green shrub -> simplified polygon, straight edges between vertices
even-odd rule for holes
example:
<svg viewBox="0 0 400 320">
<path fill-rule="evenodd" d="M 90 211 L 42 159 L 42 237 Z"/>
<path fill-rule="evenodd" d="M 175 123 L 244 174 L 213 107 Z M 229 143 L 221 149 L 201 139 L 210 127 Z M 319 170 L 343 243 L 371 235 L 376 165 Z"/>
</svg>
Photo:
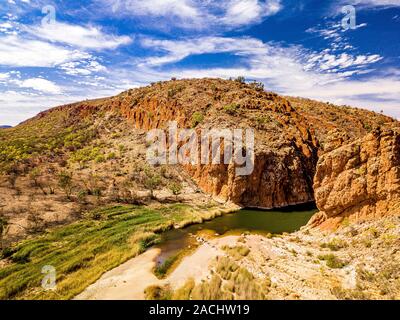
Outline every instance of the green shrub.
<svg viewBox="0 0 400 320">
<path fill-rule="evenodd" d="M 153 285 L 146 288 L 144 294 L 145 292 L 145 299 L 148 300 L 169 300 L 171 297 L 171 289 L 167 286 L 163 286 Z"/>
<path fill-rule="evenodd" d="M 250 253 L 250 249 L 248 247 L 242 246 L 237 246 L 233 247 L 227 246 L 225 246 L 221 248 L 225 251 L 236 260 L 240 260 L 242 258 L 246 256 Z"/>
<path fill-rule="evenodd" d="M 106 160 L 105 159 L 104 155 L 99 155 L 95 158 L 95 162 L 98 163 L 102 163 Z"/>
<path fill-rule="evenodd" d="M 115 159 L 116 158 L 116 154 L 114 152 L 110 152 L 107 156 L 107 160 Z"/>
<path fill-rule="evenodd" d="M 72 174 L 66 171 L 61 171 L 58 176 L 58 185 L 65 193 L 68 199 L 70 199 L 70 198 L 73 188 Z"/>
<path fill-rule="evenodd" d="M 259 125 L 263 125 L 268 123 L 271 122 L 271 118 L 267 115 L 263 115 L 265 116 L 259 116 L 255 118 L 256 123 Z"/>
<path fill-rule="evenodd" d="M 231 115 L 233 115 L 237 114 L 237 113 L 240 108 L 240 106 L 234 103 L 227 105 L 223 107 L 223 110 L 227 113 Z"/>
<path fill-rule="evenodd" d="M 184 88 L 184 86 L 182 85 L 176 85 L 174 86 L 168 90 L 168 98 L 173 98 L 177 93 L 181 92 Z"/>
<path fill-rule="evenodd" d="M 333 254 L 328 254 L 326 255 L 319 255 L 318 258 L 320 260 L 325 261 L 327 266 L 330 268 L 335 268 L 333 269 L 342 268 L 348 264 L 342 261 Z"/>
<path fill-rule="evenodd" d="M 175 183 L 171 183 L 169 186 L 170 191 L 177 197 L 181 192 L 183 188 L 182 185 L 182 184 L 174 182 Z"/>
<path fill-rule="evenodd" d="M 170 269 L 177 260 L 179 256 L 180 255 L 175 255 L 168 258 L 162 263 L 161 264 L 156 266 L 154 270 L 154 274 L 159 278 L 164 278 Z"/>
<path fill-rule="evenodd" d="M 242 84 L 246 82 L 246 80 L 244 76 L 239 76 L 233 81 L 239 82 L 237 83 L 242 83 Z"/>
<path fill-rule="evenodd" d="M 204 119 L 204 115 L 202 113 L 198 112 L 194 112 L 191 118 L 192 127 L 194 128 L 195 127 L 201 123 L 202 123 Z"/>
<path fill-rule="evenodd" d="M 79 190 L 76 196 L 77 196 L 77 199 L 79 203 L 86 203 L 86 196 L 88 195 L 86 190 Z"/>
<path fill-rule="evenodd" d="M 344 241 L 340 239 L 332 239 L 330 242 L 321 244 L 321 247 L 324 248 L 328 248 L 333 251 L 337 251 L 348 246 L 347 242 Z"/>
<path fill-rule="evenodd" d="M 249 85 L 257 90 L 263 91 L 264 89 L 264 84 L 261 82 L 255 81 L 253 82 Z"/>
<path fill-rule="evenodd" d="M 71 156 L 71 161 L 80 163 L 82 165 L 94 160 L 97 162 L 103 162 L 104 160 L 104 156 L 103 156 L 99 147 L 95 147 L 89 146 L 74 152 Z M 98 160 L 101 159 L 101 161 Z"/>
</svg>

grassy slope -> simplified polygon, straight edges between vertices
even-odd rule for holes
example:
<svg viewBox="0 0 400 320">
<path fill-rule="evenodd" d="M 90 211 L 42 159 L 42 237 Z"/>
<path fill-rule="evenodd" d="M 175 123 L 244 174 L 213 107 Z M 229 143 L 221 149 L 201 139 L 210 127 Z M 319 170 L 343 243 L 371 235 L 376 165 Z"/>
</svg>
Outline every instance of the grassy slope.
<svg viewBox="0 0 400 320">
<path fill-rule="evenodd" d="M 140 253 L 157 241 L 158 237 L 157 233 L 167 230 L 177 224 L 182 226 L 194 222 L 201 222 L 202 218 L 208 219 L 222 212 L 211 208 L 195 208 L 180 204 L 176 204 L 155 208 L 136 206 L 121 206 L 109 208 L 92 212 L 90 217 L 83 220 L 64 227 L 58 228 L 43 235 L 20 243 L 16 246 L 9 249 L 6 253 L 11 263 L 0 270 L 0 299 L 70 299 L 96 280 L 105 272 L 117 266 Z M 57 291 L 44 291 L 41 287 L 41 282 L 44 276 L 41 272 L 44 265 L 52 265 L 57 271 Z"/>
</svg>

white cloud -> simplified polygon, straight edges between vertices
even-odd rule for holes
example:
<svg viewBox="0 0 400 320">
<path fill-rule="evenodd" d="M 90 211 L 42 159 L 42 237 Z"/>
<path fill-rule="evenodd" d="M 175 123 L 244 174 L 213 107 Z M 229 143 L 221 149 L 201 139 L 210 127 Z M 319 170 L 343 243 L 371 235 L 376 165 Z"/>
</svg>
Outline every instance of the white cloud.
<svg viewBox="0 0 400 320">
<path fill-rule="evenodd" d="M 139 64 L 141 76 L 135 75 L 136 79 L 146 81 L 146 77 L 165 79 L 172 77 L 185 78 L 218 77 L 226 78 L 235 77 L 242 75 L 249 79 L 256 79 L 265 83 L 267 89 L 287 95 L 296 95 L 338 103 L 370 108 L 377 111 L 384 110 L 389 114 L 398 117 L 400 113 L 399 107 L 400 93 L 398 89 L 400 81 L 398 76 L 400 73 L 394 70 L 373 79 L 370 78 L 358 81 L 348 78 L 355 74 L 364 74 L 370 72 L 371 65 L 382 59 L 381 55 L 373 54 L 358 54 L 354 55 L 347 53 L 331 54 L 329 50 L 321 52 L 311 52 L 299 46 L 283 47 L 276 44 L 266 43 L 254 38 L 200 37 L 199 38 L 180 40 L 161 40 L 145 38 L 140 41 L 144 47 L 157 47 L 163 54 L 147 58 Z M 168 68 L 169 64 L 177 62 L 191 55 L 206 53 L 230 53 L 239 57 L 243 57 L 246 63 L 240 63 L 235 66 L 216 68 Z"/>
<path fill-rule="evenodd" d="M 126 88 L 98 88 L 100 87 L 89 88 L 86 86 L 79 85 L 75 87 L 63 87 L 63 94 L 43 94 L 43 92 L 33 92 L 26 90 L 19 89 L 18 91 L 14 90 L 10 90 L 0 91 L 0 106 L 1 124 L 11 125 L 15 125 L 37 114 L 42 111 L 52 107 L 74 102 L 82 101 L 88 98 L 99 98 L 116 94 Z M 131 87 L 132 83 L 126 87 Z"/>
<path fill-rule="evenodd" d="M 0 23 L 0 32 L 4 32 L 8 31 L 8 30 L 13 28 L 12 24 L 9 22 L 2 22 L 4 23 Z"/>
<path fill-rule="evenodd" d="M 233 26 L 238 25 L 244 25 L 256 22 L 259 22 L 263 18 L 267 16 L 273 15 L 280 11 L 282 7 L 280 1 L 276 0 L 269 1 L 265 2 L 261 2 L 256 0 L 234 0 L 227 3 L 226 13 L 224 17 L 222 17 L 220 21 L 224 24 Z"/>
<path fill-rule="evenodd" d="M 197 5 L 193 1 L 189 0 L 132 0 L 122 1 L 116 0 L 118 1 L 112 1 L 112 9 L 114 12 L 117 11 L 127 9 L 131 12 L 137 15 L 142 15 L 165 16 L 172 15 L 177 17 L 184 18 L 190 18 L 195 19 L 199 17 L 201 13 Z"/>
<path fill-rule="evenodd" d="M 70 97 L 63 95 L 41 95 L 20 90 L 18 92 L 11 90 L 0 92 L 0 102 L 1 124 L 4 125 L 15 125 L 29 118 L 34 116 L 41 111 L 52 107 L 70 102 L 83 100 L 85 96 L 76 96 Z"/>
<path fill-rule="evenodd" d="M 99 27 L 89 26 L 85 27 L 77 25 L 73 25 L 64 23 L 57 22 L 53 24 L 47 24 L 36 26 L 30 26 L 23 29 L 33 36 L 52 42 L 62 43 L 79 48 L 98 50 L 105 49 L 114 49 L 122 45 L 127 45 L 133 40 L 127 36 L 119 36 L 103 33 Z"/>
<path fill-rule="evenodd" d="M 203 29 L 228 28 L 242 27 L 261 22 L 263 18 L 276 14 L 282 9 L 281 0 L 221 0 L 217 1 L 191 0 L 127 0 L 123 1 L 107 0 L 101 0 L 107 8 L 111 8 L 112 14 L 134 17 L 144 17 L 151 20 L 148 24 L 151 28 L 155 25 L 159 28 L 161 24 L 166 22 L 171 26 L 177 26 L 185 28 Z M 158 19 L 156 25 L 151 18 L 162 18 L 162 20 Z M 107 9 L 102 8 L 102 13 Z"/>
<path fill-rule="evenodd" d="M 338 14 L 342 14 L 342 10 L 343 6 L 352 5 L 356 7 L 356 10 L 380 10 L 389 8 L 400 7 L 400 1 L 398 0 L 340 0 L 336 2 L 335 1 L 332 7 L 333 13 L 334 15 Z"/>
<path fill-rule="evenodd" d="M 141 41 L 142 46 L 149 48 L 156 48 L 163 53 L 162 55 L 145 58 L 142 63 L 144 65 L 157 66 L 179 61 L 191 55 L 209 53 L 222 53 L 233 52 L 239 55 L 267 54 L 268 47 L 261 40 L 243 37 L 244 38 L 214 37 L 199 37 L 182 40 L 161 40 L 149 38 L 142 38 Z"/>
<path fill-rule="evenodd" d="M 11 76 L 7 73 L 0 73 L 0 81 L 8 80 L 7 79 Z"/>
<path fill-rule="evenodd" d="M 350 1 L 346 0 L 348 4 L 349 2 L 355 5 L 358 5 L 368 7 L 391 7 L 400 6 L 400 1 L 398 0 L 356 0 Z"/>
<path fill-rule="evenodd" d="M 24 88 L 30 88 L 43 93 L 54 94 L 59 94 L 62 92 L 61 88 L 54 83 L 54 82 L 41 78 L 29 78 L 31 79 L 22 80 L 24 81 L 15 80 L 15 82 L 19 87 Z"/>
<path fill-rule="evenodd" d="M 346 53 L 337 54 L 337 55 L 326 53 L 328 52 L 323 52 L 316 54 L 311 54 L 309 58 L 305 67 L 307 69 L 317 69 L 321 71 L 334 72 L 338 72 L 344 69 L 353 68 L 359 68 L 366 65 L 372 64 L 379 61 L 383 59 L 380 55 L 375 54 L 371 55 L 358 55 L 354 56 L 350 54 Z"/>
<path fill-rule="evenodd" d="M 99 72 L 106 71 L 106 67 L 105 67 L 95 60 L 85 60 L 81 61 L 76 61 L 64 63 L 65 64 L 60 65 L 60 69 L 62 69 L 66 74 L 71 75 L 84 75 L 84 76 Z"/>
<path fill-rule="evenodd" d="M 76 50 L 72 50 L 68 49 L 42 41 L 26 39 L 19 36 L 9 36 L 5 37 L 0 37 L 0 65 L 23 67 L 53 67 L 66 62 L 90 58 L 90 54 Z"/>
<path fill-rule="evenodd" d="M 381 60 L 381 56 L 376 54 L 364 55 L 353 55 L 349 53 L 332 54 L 330 50 L 325 50 L 321 52 L 310 52 L 299 46 L 293 47 L 281 47 L 277 45 L 265 43 L 257 39 L 246 37 L 239 38 L 221 37 L 200 37 L 195 38 L 182 40 L 161 40 L 149 38 L 141 38 L 141 44 L 147 48 L 156 48 L 160 51 L 159 55 L 146 58 L 138 65 L 152 67 L 161 66 L 180 61 L 191 55 L 196 55 L 208 53 L 231 53 L 239 57 L 246 57 L 246 62 L 252 65 L 256 65 L 270 74 L 276 72 L 279 74 L 282 70 L 286 70 L 288 65 L 291 69 L 294 65 L 308 74 L 314 72 L 333 78 L 325 81 L 336 81 L 341 78 L 349 76 L 355 73 L 362 73 L 368 66 Z M 330 75 L 330 73 L 335 73 L 335 75 Z"/>
</svg>

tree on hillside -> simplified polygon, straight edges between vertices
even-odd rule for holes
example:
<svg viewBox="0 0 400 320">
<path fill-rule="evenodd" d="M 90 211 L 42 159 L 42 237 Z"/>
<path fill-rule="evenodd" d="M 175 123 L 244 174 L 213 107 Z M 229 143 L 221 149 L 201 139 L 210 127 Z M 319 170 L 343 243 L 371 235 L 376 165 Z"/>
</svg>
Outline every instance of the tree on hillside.
<svg viewBox="0 0 400 320">
<path fill-rule="evenodd" d="M 47 193 L 43 186 L 41 180 L 40 182 L 41 175 L 42 175 L 40 170 L 37 167 L 30 172 L 29 177 L 33 186 L 40 189 L 44 195 L 47 195 Z"/>
<path fill-rule="evenodd" d="M 181 183 L 174 182 L 169 185 L 169 187 L 170 191 L 176 196 L 176 200 L 178 200 L 178 196 L 181 192 L 183 188 Z"/>
<path fill-rule="evenodd" d="M 148 168 L 146 168 L 145 171 L 146 176 L 143 183 L 146 188 L 150 190 L 150 194 L 152 199 L 154 199 L 154 191 L 161 183 L 161 177 L 156 173 Z"/>
<path fill-rule="evenodd" d="M 68 199 L 71 200 L 71 196 L 73 188 L 72 174 L 66 171 L 61 171 L 58 176 L 58 184 L 60 188 L 64 191 Z"/>
</svg>

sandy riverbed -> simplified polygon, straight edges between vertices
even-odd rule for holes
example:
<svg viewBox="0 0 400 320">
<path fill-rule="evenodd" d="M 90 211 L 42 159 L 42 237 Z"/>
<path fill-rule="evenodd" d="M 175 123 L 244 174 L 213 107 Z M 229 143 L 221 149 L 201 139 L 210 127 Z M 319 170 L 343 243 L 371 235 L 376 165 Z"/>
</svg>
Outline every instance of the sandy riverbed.
<svg viewBox="0 0 400 320">
<path fill-rule="evenodd" d="M 225 255 L 224 251 L 219 248 L 225 245 L 235 246 L 239 236 L 227 236 L 206 241 L 192 254 L 182 259 L 181 263 L 177 267 L 166 279 L 161 280 L 156 277 L 152 271 L 155 265 L 155 260 L 161 251 L 157 248 L 153 248 L 106 273 L 97 281 L 82 292 L 74 299 L 83 300 L 144 300 L 144 289 L 151 285 L 161 285 L 169 283 L 172 288 L 177 288 L 184 284 L 189 278 L 193 278 L 197 283 L 202 279 L 206 279 L 209 274 L 209 263 L 217 256 Z"/>
</svg>

